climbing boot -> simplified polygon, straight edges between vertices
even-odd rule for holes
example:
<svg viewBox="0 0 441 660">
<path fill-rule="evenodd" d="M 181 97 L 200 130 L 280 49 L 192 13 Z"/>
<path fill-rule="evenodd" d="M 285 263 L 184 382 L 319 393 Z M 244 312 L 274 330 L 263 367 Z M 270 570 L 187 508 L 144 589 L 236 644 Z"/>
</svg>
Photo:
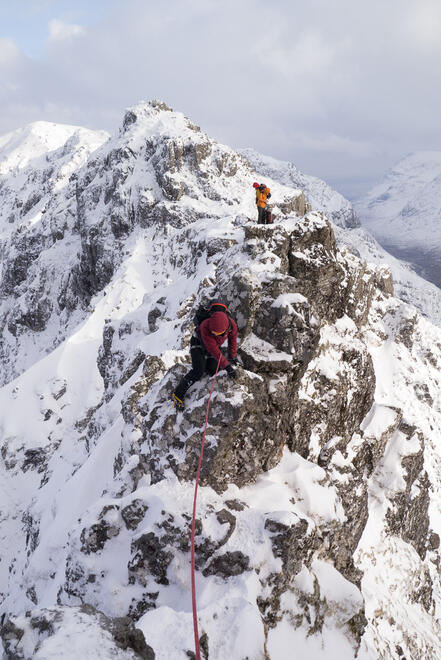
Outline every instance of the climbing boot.
<svg viewBox="0 0 441 660">
<path fill-rule="evenodd" d="M 183 407 L 184 398 L 187 391 L 195 382 L 191 376 L 191 374 L 189 378 L 189 374 L 186 374 L 181 380 L 177 387 L 175 389 L 172 396 L 174 403 L 176 407 Z"/>
<path fill-rule="evenodd" d="M 184 403 L 182 399 L 181 399 L 173 392 L 172 396 L 173 404 L 176 409 L 181 409 L 184 407 Z"/>
</svg>

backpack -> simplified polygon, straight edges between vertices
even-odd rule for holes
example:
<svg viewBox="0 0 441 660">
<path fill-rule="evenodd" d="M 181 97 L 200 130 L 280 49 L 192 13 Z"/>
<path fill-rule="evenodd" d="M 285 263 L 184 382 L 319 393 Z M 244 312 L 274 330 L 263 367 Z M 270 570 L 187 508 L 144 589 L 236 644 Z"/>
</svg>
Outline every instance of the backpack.
<svg viewBox="0 0 441 660">
<path fill-rule="evenodd" d="M 202 322 L 210 317 L 211 315 L 207 308 L 200 306 L 196 311 L 196 312 L 193 319 L 194 325 L 198 328 Z"/>
</svg>

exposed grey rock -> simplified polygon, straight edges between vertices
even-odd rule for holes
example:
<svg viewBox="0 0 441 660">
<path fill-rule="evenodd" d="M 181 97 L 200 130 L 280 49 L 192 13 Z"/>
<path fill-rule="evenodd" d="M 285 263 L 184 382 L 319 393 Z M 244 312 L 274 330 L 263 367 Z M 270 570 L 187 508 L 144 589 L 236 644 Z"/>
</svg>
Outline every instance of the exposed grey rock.
<svg viewBox="0 0 441 660">
<path fill-rule="evenodd" d="M 429 532 L 429 520 L 428 509 L 430 501 L 429 494 L 430 483 L 424 467 L 424 436 L 414 427 L 410 427 L 402 422 L 399 429 L 407 435 L 409 441 L 417 436 L 420 442 L 421 450 L 404 457 L 401 462 L 405 473 L 406 489 L 395 496 L 386 516 L 391 533 L 400 536 L 414 547 L 422 559 L 425 558 L 429 542 L 428 536 Z"/>
<path fill-rule="evenodd" d="M 265 522 L 265 527 L 271 534 L 271 540 L 274 556 L 281 559 L 283 565 L 283 569 L 280 575 L 281 579 L 285 581 L 280 591 L 286 590 L 289 582 L 300 570 L 307 556 L 306 547 L 310 543 L 309 553 L 314 546 L 314 542 L 309 539 L 307 534 L 308 528 L 308 524 L 305 519 L 300 519 L 296 524 L 289 526 L 279 521 L 267 518 Z"/>
<path fill-rule="evenodd" d="M 127 423 L 140 423 L 140 418 L 146 413 L 142 406 L 142 400 L 151 388 L 165 373 L 165 367 L 161 359 L 155 356 L 147 356 L 144 361 L 142 372 L 142 377 L 135 382 L 131 387 L 131 391 L 127 398 L 123 401 L 122 408 L 122 415 Z"/>
<path fill-rule="evenodd" d="M 3 644 L 6 651 L 8 660 L 23 660 L 24 656 L 21 652 L 17 653 L 15 651 L 15 647 L 20 643 L 25 631 L 17 626 L 10 618 L 0 627 L 0 633 Z"/>
<path fill-rule="evenodd" d="M 131 548 L 132 556 L 129 562 L 128 567 L 130 579 L 135 579 L 145 586 L 147 574 L 152 574 L 158 584 L 168 585 L 169 581 L 167 577 L 167 569 L 173 557 L 172 553 L 163 549 L 163 545 L 159 537 L 152 532 L 150 532 L 141 536 L 133 542 Z"/>
<path fill-rule="evenodd" d="M 32 553 L 38 547 L 40 531 L 39 526 L 39 521 L 34 519 L 32 515 L 28 512 L 24 512 L 22 517 L 23 529 L 26 535 L 26 545 L 28 548 L 28 555 Z"/>
<path fill-rule="evenodd" d="M 241 502 L 237 500 L 226 500 L 225 503 L 230 509 L 237 511 L 241 511 L 245 509 L 246 508 L 246 504 Z"/>
<path fill-rule="evenodd" d="M 249 569 L 249 558 L 239 551 L 232 552 L 228 552 L 213 559 L 212 561 L 203 572 L 204 576 L 213 575 L 218 575 L 226 580 L 226 578 L 238 575 Z"/>
<path fill-rule="evenodd" d="M 124 349 L 125 345 L 125 340 L 131 332 L 130 326 L 126 324 L 120 326 L 117 337 L 115 335 L 116 329 L 113 324 L 107 323 L 104 328 L 103 333 L 103 341 L 100 347 L 98 355 L 97 365 L 104 382 L 106 390 L 112 390 L 116 384 L 122 385 L 134 375 L 146 357 L 144 353 L 140 350 L 134 355 L 128 356 Z"/>
<path fill-rule="evenodd" d="M 121 510 L 121 515 L 128 529 L 135 530 L 144 517 L 148 507 L 142 500 L 136 499 Z"/>
<path fill-rule="evenodd" d="M 120 533 L 120 525 L 114 521 L 114 514 L 118 512 L 119 506 L 111 505 L 104 508 L 99 516 L 100 521 L 96 524 L 94 524 L 88 529 L 83 529 L 81 533 L 81 551 L 87 554 L 95 553 L 103 549 L 106 542 Z M 106 517 L 109 512 L 112 514 L 110 520 L 106 519 Z"/>
<path fill-rule="evenodd" d="M 143 660 L 155 660 L 155 654 L 153 650 L 146 642 L 142 631 L 134 626 L 133 621 L 128 617 L 117 617 L 119 618 L 109 619 L 105 618 L 105 623 L 103 627 L 108 629 L 111 633 L 118 647 L 124 650 L 133 649 L 137 657 Z"/>
<path fill-rule="evenodd" d="M 216 404 L 211 412 L 208 434 L 218 439 L 205 448 L 200 480 L 221 492 L 231 481 L 241 486 L 254 480 L 262 469 L 266 470 L 278 462 L 284 444 L 307 457 L 311 432 L 320 428 L 320 447 L 324 447 L 333 436 L 340 435 L 348 442 L 371 407 L 375 382 L 372 360 L 360 340 L 350 341 L 341 353 L 341 364 L 338 378 L 332 381 L 316 370 L 315 362 L 308 373 L 308 365 L 314 356 L 320 360 L 320 322 L 316 315 L 319 311 L 332 320 L 336 311 L 335 296 L 325 295 L 324 280 L 333 272 L 328 287 L 335 287 L 334 275 L 340 283 L 345 274 L 338 260 L 331 226 L 319 214 L 312 214 L 290 232 L 281 227 L 272 232 L 265 250 L 266 260 L 273 254 L 279 258 L 284 275 L 277 273 L 266 283 L 255 283 L 245 271 L 237 271 L 223 290 L 223 264 L 218 286 L 233 315 L 237 309 L 238 324 L 243 338 L 240 354 L 247 371 L 240 371 L 237 384 L 243 394 L 233 400 L 230 382 L 220 374 L 217 385 Z M 166 459 L 180 478 L 192 479 L 199 459 L 200 431 L 191 432 L 206 404 L 205 385 L 203 380 L 192 389 L 199 405 L 184 410 L 178 419 L 173 412 L 164 425 L 156 429 L 156 421 L 162 410 L 162 404 L 152 410 L 145 420 L 144 433 L 155 450 L 150 461 L 152 469 L 160 475 L 161 469 L 153 467 L 163 461 L 168 449 L 182 447 L 178 439 L 185 436 L 185 462 L 176 462 Z M 306 255 L 304 261 L 317 264 L 315 287 L 310 284 L 310 268 L 294 277 L 288 274 L 291 268 L 289 257 L 295 244 Z M 366 299 L 370 296 L 364 288 L 349 285 L 341 290 L 341 315 L 346 307 L 349 288 L 353 302 L 358 294 Z M 297 397 L 302 377 L 312 378 L 317 395 L 312 399 Z M 245 249 L 264 239 L 266 227 L 257 227 L 249 231 Z M 167 381 L 159 392 L 159 403 L 170 395 L 175 376 L 171 370 Z M 353 282 L 363 279 L 366 271 L 356 274 L 356 265 L 348 263 L 345 267 Z M 313 247 L 314 258 L 307 252 Z M 259 349 L 263 357 L 259 361 Z"/>
<path fill-rule="evenodd" d="M 291 245 L 289 254 L 290 268 L 290 274 L 297 279 L 297 290 L 309 300 L 314 301 L 314 306 L 321 318 L 332 322 L 343 314 L 345 308 L 344 301 L 344 290 L 342 284 L 344 277 L 344 272 L 337 259 L 336 245 L 334 234 L 329 223 L 324 216 L 317 214 L 312 214 L 313 221 L 309 223 L 305 220 L 296 227 L 291 236 Z"/>
<path fill-rule="evenodd" d="M 315 389 L 316 397 L 299 399 L 294 413 L 293 424 L 295 430 L 290 441 L 290 447 L 304 456 L 308 457 L 311 434 L 317 433 L 319 446 L 323 448 L 333 436 L 341 436 L 348 442 L 354 432 L 358 430 L 362 421 L 372 406 L 375 384 L 375 375 L 371 357 L 361 344 L 353 342 L 341 351 L 339 378 L 331 378 L 317 370 L 315 364 L 305 375 L 305 387 Z M 351 390 L 351 396 L 347 395 Z"/>
<path fill-rule="evenodd" d="M 23 473 L 30 469 L 35 469 L 39 472 L 44 472 L 47 467 L 47 463 L 49 458 L 46 450 L 42 448 L 36 449 L 30 449 L 26 450 L 24 455 L 25 457 L 22 466 Z"/>
</svg>

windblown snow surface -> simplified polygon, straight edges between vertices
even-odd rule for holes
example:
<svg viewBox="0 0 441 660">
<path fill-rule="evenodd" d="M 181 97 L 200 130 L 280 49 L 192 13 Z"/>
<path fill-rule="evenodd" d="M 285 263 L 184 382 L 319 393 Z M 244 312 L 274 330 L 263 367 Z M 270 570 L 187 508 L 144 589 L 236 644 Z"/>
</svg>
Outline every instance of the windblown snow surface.
<svg viewBox="0 0 441 660">
<path fill-rule="evenodd" d="M 56 659 L 145 657 L 116 646 L 109 633 L 79 609 L 86 602 L 109 617 L 130 615 L 159 660 L 189 658 L 193 646 L 188 540 L 167 557 L 164 577 L 153 579 L 148 570 L 141 579 L 130 580 L 129 561 L 134 566 L 133 543 L 154 530 L 162 539 L 174 525 L 187 535 L 195 483 L 179 479 L 170 469 L 154 480 L 132 445 L 147 453 L 141 424 L 130 423 L 123 411 L 139 382 L 146 360 L 158 359 L 160 378 L 141 396 L 144 409 L 151 410 L 169 368 L 189 362 L 188 345 L 193 306 L 201 291 L 211 292 L 219 275 L 245 269 L 255 285 L 273 277 L 280 265 L 270 251 L 252 258 L 246 250 L 245 228 L 255 216 L 252 179 L 268 171 L 253 170 L 243 158 L 196 131 L 181 114 L 143 103 L 131 110 L 126 128 L 109 140 L 105 134 L 41 123 L 0 139 L 2 262 L 10 257 L 12 234 L 20 230 L 45 238 L 62 217 L 64 227 L 57 240 L 41 246 L 27 266 L 34 283 L 41 283 L 39 297 L 49 300 L 52 308 L 43 328 L 34 329 L 22 322 L 14 337 L 5 326 L 7 348 L 2 351 L 5 383 L 0 390 L 0 550 L 0 612 L 24 632 L 12 657 Z M 196 571 L 199 629 L 208 636 L 209 659 L 316 659 L 441 658 L 439 555 L 435 537 L 441 534 L 440 386 L 441 330 L 398 297 L 375 295 L 365 324 L 358 330 L 348 315 L 322 326 L 319 349 L 300 385 L 300 398 L 315 397 L 308 378 L 317 373 L 338 382 L 343 347 L 360 341 L 373 360 L 376 382 L 374 404 L 344 452 L 336 451 L 326 469 L 318 465 L 314 437 L 307 459 L 285 447 L 277 465 L 243 488 L 230 483 L 222 494 L 207 485 L 199 489 L 198 516 L 215 557 L 226 530 L 214 513 L 224 509 L 235 514 L 235 529 L 222 546 L 222 553 L 240 552 L 251 559 L 249 568 L 227 576 Z M 299 566 L 289 587 L 281 595 L 273 626 L 264 625 L 258 599 L 271 598 L 271 576 L 280 573 L 283 561 L 273 551 L 268 518 L 288 528 L 304 518 L 308 531 L 345 524 L 345 515 L 337 487 L 329 475 L 334 470 L 355 489 L 345 471 L 362 443 L 373 443 L 384 437 L 384 452 L 372 474 L 366 475 L 368 518 L 353 559 L 362 577 L 359 586 L 345 578 L 324 550 L 318 550 L 310 563 Z M 428 481 L 428 522 L 432 545 L 422 554 L 387 524 L 410 480 L 406 460 L 419 455 Z M 83 227 L 103 231 L 103 249 L 112 257 L 114 269 L 87 301 L 58 309 L 61 281 L 81 260 Z M 175 177 L 183 192 L 177 199 L 166 197 L 152 166 L 153 146 L 170 150 L 170 143 L 208 145 L 223 166 L 201 177 L 184 164 Z M 100 193 L 112 184 L 135 206 L 150 203 L 148 222 L 137 216 L 122 234 L 101 230 L 103 217 L 110 226 L 111 208 Z M 419 280 L 394 261 L 391 265 L 411 301 L 439 322 L 437 292 L 425 284 L 417 295 Z M 360 229 L 340 230 L 342 245 L 351 234 L 362 257 L 381 264 L 388 258 Z M 32 281 L 25 279 L 3 292 L 3 315 L 21 304 L 25 311 Z M 268 177 L 274 200 L 299 195 L 298 185 Z M 112 326 L 115 361 L 104 376 L 98 365 L 106 350 L 103 335 Z M 292 213 L 277 212 L 279 229 L 290 233 L 304 220 Z M 358 645 L 349 624 L 362 607 L 367 620 Z M 59 623 L 47 630 L 29 623 L 55 609 Z M 44 195 L 20 217 L 17 210 L 38 189 Z M 135 523 L 123 524 L 120 513 L 130 507 L 141 511 Z M 229 384 L 223 372 L 218 379 L 238 397 L 246 396 L 240 384 Z M 202 389 L 195 389 L 187 404 L 196 416 Z M 165 423 L 168 408 L 159 407 L 156 429 Z M 399 414 L 414 432 L 406 434 L 396 426 Z M 302 303 L 302 295 L 293 300 L 280 299 L 281 308 Z M 45 190 L 39 175 L 53 166 Z M 417 498 L 421 486 L 415 480 L 410 498 Z M 78 204 L 82 205 L 82 229 L 78 227 Z"/>
</svg>

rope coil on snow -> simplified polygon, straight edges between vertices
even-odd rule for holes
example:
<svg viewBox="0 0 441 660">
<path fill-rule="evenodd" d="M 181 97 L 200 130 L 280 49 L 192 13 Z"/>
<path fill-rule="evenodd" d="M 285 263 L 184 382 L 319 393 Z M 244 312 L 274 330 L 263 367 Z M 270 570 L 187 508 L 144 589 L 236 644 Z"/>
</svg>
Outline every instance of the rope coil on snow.
<svg viewBox="0 0 441 660">
<path fill-rule="evenodd" d="M 207 405 L 206 415 L 199 460 L 197 471 L 194 495 L 192 523 L 191 540 L 191 576 L 192 598 L 193 621 L 195 646 L 196 660 L 200 660 L 200 649 L 198 628 L 196 599 L 195 582 L 195 523 L 197 495 L 205 441 L 211 398 L 219 369 L 221 354 L 219 357 L 210 392 Z"/>
</svg>

